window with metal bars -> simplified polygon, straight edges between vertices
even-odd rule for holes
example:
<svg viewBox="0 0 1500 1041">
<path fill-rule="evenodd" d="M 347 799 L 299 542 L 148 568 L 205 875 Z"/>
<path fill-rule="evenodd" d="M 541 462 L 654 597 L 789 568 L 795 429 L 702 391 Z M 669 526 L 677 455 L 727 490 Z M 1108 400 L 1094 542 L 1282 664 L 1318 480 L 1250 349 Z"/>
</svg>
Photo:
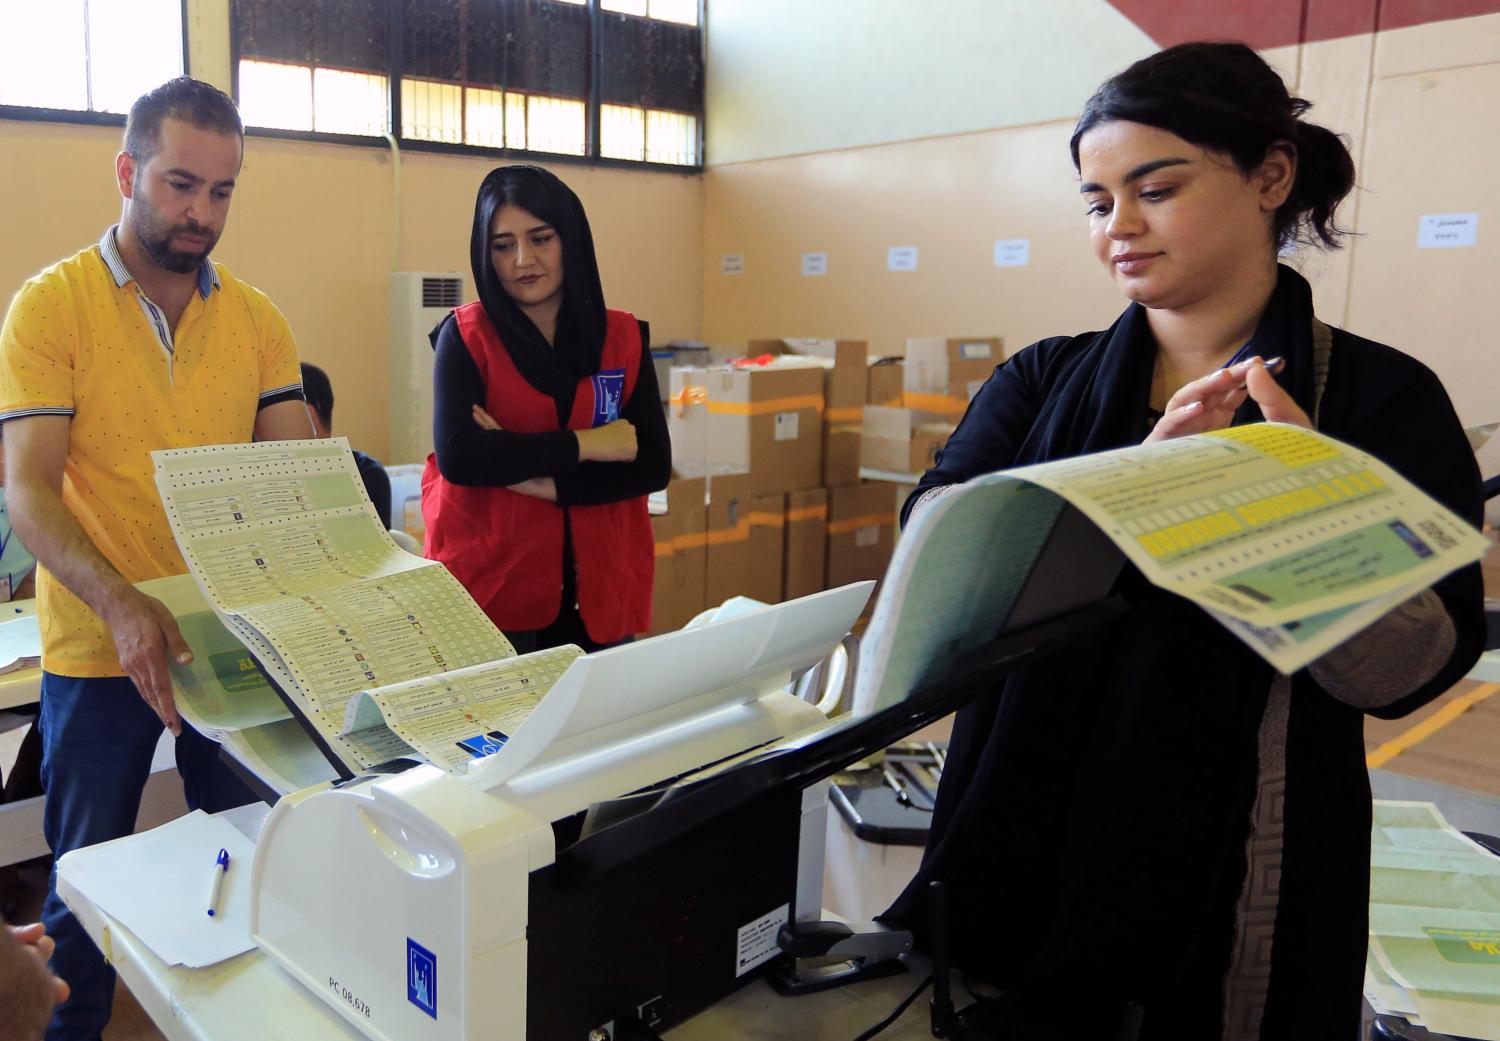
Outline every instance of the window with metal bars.
<svg viewBox="0 0 1500 1041">
<path fill-rule="evenodd" d="M 237 96 L 247 126 L 315 133 L 370 136 L 394 135 L 403 145 L 561 155 L 688 167 L 701 166 L 703 71 L 699 0 L 231 0 Z"/>
</svg>

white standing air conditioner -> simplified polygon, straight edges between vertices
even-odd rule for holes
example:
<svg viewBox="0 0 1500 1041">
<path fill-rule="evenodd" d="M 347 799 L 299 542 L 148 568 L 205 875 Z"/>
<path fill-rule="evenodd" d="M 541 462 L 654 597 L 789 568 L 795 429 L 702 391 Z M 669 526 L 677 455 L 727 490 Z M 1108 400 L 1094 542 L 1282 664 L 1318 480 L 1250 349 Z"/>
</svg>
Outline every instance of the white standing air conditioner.
<svg viewBox="0 0 1500 1041">
<path fill-rule="evenodd" d="M 464 282 L 461 272 L 392 272 L 391 277 L 390 396 L 389 464 L 422 463 L 432 448 L 434 352 L 428 335 L 449 311 L 463 302 Z"/>
</svg>

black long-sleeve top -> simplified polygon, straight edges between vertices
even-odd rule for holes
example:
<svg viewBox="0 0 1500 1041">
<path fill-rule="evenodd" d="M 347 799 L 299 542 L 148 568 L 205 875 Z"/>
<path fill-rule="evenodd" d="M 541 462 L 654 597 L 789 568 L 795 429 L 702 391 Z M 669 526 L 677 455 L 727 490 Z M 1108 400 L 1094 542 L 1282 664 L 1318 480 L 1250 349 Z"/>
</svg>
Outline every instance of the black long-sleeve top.
<svg viewBox="0 0 1500 1041">
<path fill-rule="evenodd" d="M 434 446 L 438 467 L 444 478 L 455 484 L 471 486 L 507 486 L 535 478 L 552 477 L 556 485 L 558 506 L 595 505 L 634 498 L 665 487 L 670 477 L 671 453 L 667 427 L 649 345 L 649 324 L 640 321 L 642 355 L 634 391 L 621 410 L 621 418 L 633 423 L 637 438 L 637 457 L 631 462 L 580 462 L 578 440 L 570 429 L 533 433 L 482 429 L 475 423 L 471 408 L 486 405 L 486 390 L 477 366 L 462 339 L 455 317 L 449 315 L 437 330 L 435 346 Z M 573 406 L 573 394 L 555 398 L 560 425 L 564 428 Z"/>
</svg>

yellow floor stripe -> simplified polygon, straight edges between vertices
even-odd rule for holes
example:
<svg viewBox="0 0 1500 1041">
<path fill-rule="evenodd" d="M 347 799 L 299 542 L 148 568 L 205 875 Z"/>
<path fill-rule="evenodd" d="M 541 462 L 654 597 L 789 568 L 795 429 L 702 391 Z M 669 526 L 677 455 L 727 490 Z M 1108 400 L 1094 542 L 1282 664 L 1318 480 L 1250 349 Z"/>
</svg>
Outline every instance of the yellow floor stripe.
<svg viewBox="0 0 1500 1041">
<path fill-rule="evenodd" d="M 1380 767 L 1445 727 L 1483 701 L 1500 692 L 1500 683 L 1487 683 L 1450 701 L 1434 714 L 1391 740 L 1381 744 L 1367 756 L 1367 766 L 1371 768 Z"/>
</svg>

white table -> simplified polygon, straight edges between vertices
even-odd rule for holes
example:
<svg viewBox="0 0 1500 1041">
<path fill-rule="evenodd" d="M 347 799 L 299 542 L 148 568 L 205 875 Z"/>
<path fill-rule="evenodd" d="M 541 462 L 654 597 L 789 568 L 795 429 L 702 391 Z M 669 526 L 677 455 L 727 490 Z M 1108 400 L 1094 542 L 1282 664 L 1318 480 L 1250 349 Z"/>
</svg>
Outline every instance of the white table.
<svg viewBox="0 0 1500 1041">
<path fill-rule="evenodd" d="M 33 704 L 39 701 L 41 674 L 39 667 L 19 670 L 0 676 L 0 710 Z M 36 614 L 36 600 L 0 602 L 0 623 Z"/>
<path fill-rule="evenodd" d="M 257 949 L 203 970 L 167 966 L 136 937 L 73 888 L 66 863 L 59 866 L 59 893 L 112 964 L 122 980 L 168 1041 L 264 1041 L 269 1038 L 303 1041 L 362 1041 L 365 1037 Z M 888 1014 L 924 977 L 911 973 L 797 998 L 783 998 L 762 981 L 753 982 L 724 1001 L 666 1033 L 669 1041 L 713 1041 L 797 1038 L 801 1041 L 848 1041 Z M 930 1038 L 925 994 L 880 1036 L 885 1041 L 918 1041 Z M 227 812 L 224 816 L 254 839 L 268 809 L 258 805 Z"/>
</svg>

